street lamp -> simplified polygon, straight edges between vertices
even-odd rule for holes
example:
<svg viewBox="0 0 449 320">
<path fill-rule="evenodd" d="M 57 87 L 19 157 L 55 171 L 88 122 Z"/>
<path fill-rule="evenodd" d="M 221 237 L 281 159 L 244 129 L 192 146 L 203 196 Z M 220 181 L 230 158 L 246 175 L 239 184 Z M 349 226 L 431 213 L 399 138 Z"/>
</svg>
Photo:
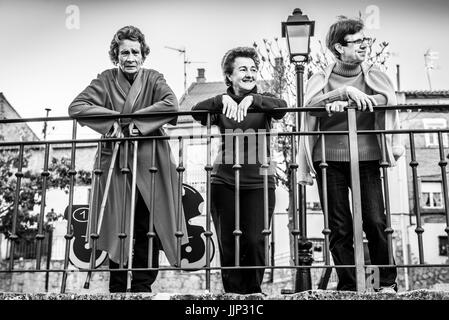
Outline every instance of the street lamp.
<svg viewBox="0 0 449 320">
<path fill-rule="evenodd" d="M 315 22 L 309 20 L 307 16 L 302 14 L 300 9 L 296 8 L 288 18 L 286 22 L 282 22 L 282 37 L 286 38 L 291 62 L 295 64 L 296 77 L 297 83 L 297 107 L 303 107 L 303 85 L 304 65 L 308 62 L 310 50 L 310 37 L 314 35 L 314 28 Z M 292 180 L 293 186 L 293 219 L 294 227 L 292 232 L 294 239 L 295 260 L 295 265 L 306 266 L 310 266 L 313 260 L 311 252 L 312 243 L 307 239 L 306 220 L 307 211 L 306 202 L 306 191 L 305 186 L 297 184 L 295 174 L 297 164 L 293 163 L 291 167 L 293 176 Z M 311 273 L 310 268 L 301 268 L 296 271 L 295 292 L 302 291 L 311 290 Z M 298 224 L 296 200 L 298 198 L 299 206 L 299 211 L 301 216 L 300 223 L 300 229 Z M 295 121 L 296 132 L 299 130 L 299 114 L 296 112 Z M 292 151 L 295 153 L 295 147 L 300 145 L 292 142 Z M 299 242 L 295 236 L 300 235 Z"/>
<path fill-rule="evenodd" d="M 307 15 L 303 15 L 301 10 L 297 7 L 293 12 L 288 18 L 286 22 L 282 22 L 282 37 L 286 37 L 290 57 L 290 61 L 294 63 L 299 62 L 307 62 L 310 51 L 310 37 L 314 35 L 314 28 L 315 22 L 308 19 Z"/>
</svg>

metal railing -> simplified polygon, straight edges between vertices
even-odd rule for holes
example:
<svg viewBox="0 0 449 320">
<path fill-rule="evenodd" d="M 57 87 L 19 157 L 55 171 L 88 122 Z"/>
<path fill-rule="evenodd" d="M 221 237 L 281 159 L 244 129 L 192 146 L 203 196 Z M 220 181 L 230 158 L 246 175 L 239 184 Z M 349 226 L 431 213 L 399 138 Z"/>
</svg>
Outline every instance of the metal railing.
<svg viewBox="0 0 449 320">
<path fill-rule="evenodd" d="M 447 162 L 443 142 L 443 133 L 448 133 L 449 129 L 372 130 L 368 131 L 356 130 L 356 108 L 347 107 L 348 131 L 276 132 L 277 136 L 285 136 L 291 139 L 292 155 L 289 165 L 292 183 L 295 187 L 291 201 L 294 225 L 291 231 L 294 246 L 293 265 L 276 266 L 270 258 L 270 238 L 271 234 L 268 216 L 268 175 L 264 174 L 264 228 L 262 232 L 265 242 L 265 266 L 240 266 L 240 237 L 242 233 L 239 226 L 240 218 L 240 187 L 239 178 L 241 166 L 239 156 L 239 139 L 253 135 L 263 136 L 263 151 L 270 133 L 240 133 L 211 134 L 211 112 L 203 111 L 177 112 L 167 112 L 163 115 L 180 115 L 207 114 L 206 135 L 148 136 L 93 139 L 77 139 L 77 126 L 80 119 L 102 119 L 156 117 L 162 113 L 143 115 L 126 114 L 122 115 L 80 117 L 76 119 L 65 117 L 18 119 L 1 119 L 0 124 L 11 124 L 24 122 L 57 121 L 72 120 L 72 138 L 63 140 L 0 142 L 0 149 L 17 150 L 19 159 L 16 174 L 15 199 L 19 199 L 23 174 L 24 148 L 32 146 L 44 146 L 44 162 L 41 174 L 42 182 L 42 200 L 38 223 L 38 231 L 35 237 L 37 245 L 35 270 L 15 269 L 15 254 L 9 254 L 8 268 L 0 272 L 62 272 L 61 293 L 65 292 L 67 277 L 69 270 L 69 251 L 74 235 L 71 226 L 71 214 L 67 216 L 67 231 L 65 237 L 66 244 L 63 268 L 56 270 L 41 270 L 42 245 L 45 235 L 43 229 L 47 181 L 49 174 L 48 167 L 50 147 L 55 144 L 71 144 L 69 196 L 68 211 L 72 213 L 73 207 L 76 170 L 75 163 L 77 145 L 94 142 L 98 144 L 98 149 L 102 149 L 102 142 L 117 142 L 126 145 L 143 141 L 152 141 L 152 156 L 149 167 L 151 179 L 150 229 L 148 233 L 149 250 L 147 270 L 190 270 L 181 266 L 181 242 L 182 234 L 181 199 L 179 198 L 177 229 L 173 236 L 177 238 L 177 266 L 152 268 L 152 244 L 155 233 L 153 229 L 155 194 L 155 179 L 158 169 L 155 165 L 155 141 L 160 140 L 176 139 L 179 143 L 178 162 L 178 197 L 182 197 L 183 172 L 189 169 L 184 167 L 185 152 L 183 147 L 186 139 L 206 139 L 207 160 L 204 169 L 206 173 L 206 227 L 205 236 L 206 266 L 200 269 L 205 272 L 206 290 L 210 290 L 211 282 L 210 271 L 217 269 L 255 269 L 259 268 L 305 270 L 320 268 L 331 270 L 333 268 L 356 268 L 357 291 L 366 291 L 366 269 L 372 266 L 365 264 L 364 258 L 361 199 L 359 177 L 357 135 L 362 134 L 379 134 L 382 142 L 381 146 L 382 160 L 380 164 L 383 180 L 388 246 L 389 264 L 375 266 L 380 268 L 387 267 L 405 268 L 428 267 L 449 267 L 449 264 L 425 264 L 424 256 L 422 216 L 420 203 L 415 136 L 424 133 L 437 133 L 439 141 L 439 154 L 438 165 L 441 169 L 441 176 L 446 224 L 444 231 L 449 235 L 449 205 L 447 179 Z M 352 194 L 352 211 L 353 217 L 355 265 L 332 265 L 329 244 L 329 233 L 326 172 L 327 164 L 325 157 L 325 136 L 343 134 L 348 136 L 349 142 Z M 237 148 L 234 164 L 236 186 L 235 192 L 235 267 L 210 267 L 211 245 L 211 178 L 212 166 L 211 151 L 212 139 L 223 138 L 231 135 L 238 142 L 233 145 Z M 390 204 L 388 163 L 385 157 L 386 151 L 385 138 L 387 134 L 400 134 L 408 136 L 413 190 L 413 213 L 416 218 L 416 232 L 418 244 L 419 264 L 394 264 Z M 320 136 L 323 158 L 320 165 L 323 182 L 324 201 L 322 205 L 324 224 L 323 265 L 313 265 L 308 238 L 305 226 L 307 222 L 305 188 L 301 193 L 298 188 L 296 158 L 298 145 L 297 138 L 304 136 L 316 135 Z M 431 112 L 446 112 L 449 105 L 399 105 L 394 107 L 375 107 L 375 112 L 391 109 L 406 110 L 425 110 Z M 89 236 L 92 242 L 92 255 L 90 268 L 79 270 L 90 274 L 97 271 L 94 264 L 97 240 L 101 235 L 97 233 L 98 217 L 97 212 L 92 212 L 93 227 Z M 11 253 L 16 251 L 17 241 L 18 201 L 14 202 L 12 225 L 9 235 Z M 127 236 L 123 214 L 120 233 L 120 271 L 138 271 L 143 269 L 129 267 L 124 269 L 124 241 Z M 93 185 L 98 184 L 99 178 L 104 173 L 100 168 L 100 155 L 93 171 Z M 296 113 L 325 110 L 315 108 L 288 108 L 275 110 Z M 261 171 L 268 171 L 267 155 L 264 151 Z M 123 175 L 129 174 L 130 170 L 127 162 L 121 170 Z"/>
</svg>

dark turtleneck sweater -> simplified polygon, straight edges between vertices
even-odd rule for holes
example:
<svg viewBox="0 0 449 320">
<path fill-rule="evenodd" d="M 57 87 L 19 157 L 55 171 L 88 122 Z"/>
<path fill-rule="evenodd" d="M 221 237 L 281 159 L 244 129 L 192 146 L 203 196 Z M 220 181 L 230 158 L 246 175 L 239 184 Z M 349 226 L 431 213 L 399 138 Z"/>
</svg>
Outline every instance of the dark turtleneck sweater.
<svg viewBox="0 0 449 320">
<path fill-rule="evenodd" d="M 319 99 L 320 103 L 327 103 L 339 100 L 344 101 L 348 101 L 348 97 L 346 91 L 346 86 L 352 86 L 369 95 L 373 95 L 373 91 L 366 85 L 360 64 L 353 64 L 337 61 L 335 66 L 324 89 L 324 94 L 319 97 L 315 97 L 313 100 Z M 348 136 L 346 135 L 326 135 L 325 139 L 326 155 L 326 161 L 333 161 L 346 162 L 350 161 L 349 152 Z M 359 134 L 358 137 L 359 161 L 369 161 L 381 159 L 381 154 L 376 135 Z M 348 130 L 347 113 L 342 111 L 341 113 L 334 113 L 329 116 L 327 113 L 321 113 L 319 120 L 319 125 L 320 131 L 343 131 Z M 356 112 L 357 130 L 374 130 L 375 115 L 371 112 Z M 313 161 L 322 161 L 321 136 L 315 144 L 313 151 Z M 374 95 L 374 96 L 379 105 L 386 99 L 382 96 Z"/>
<path fill-rule="evenodd" d="M 263 188 L 263 175 L 261 169 L 262 155 L 262 141 L 258 136 L 239 137 L 240 143 L 239 161 L 241 165 L 240 176 L 240 189 L 252 189 Z M 220 113 L 211 114 L 211 125 L 217 125 L 222 133 L 244 133 L 270 131 L 271 125 L 271 118 L 280 119 L 285 115 L 285 112 L 270 113 L 272 114 L 256 113 L 248 113 L 244 120 L 240 122 L 227 118 L 224 114 Z M 235 186 L 235 172 L 233 168 L 234 154 L 233 150 L 234 144 L 232 137 L 228 136 L 221 139 L 217 157 L 214 162 L 211 177 L 211 184 L 225 184 Z M 249 109 L 262 110 L 271 110 L 277 108 L 287 108 L 287 103 L 283 100 L 279 99 L 263 94 L 257 94 L 257 86 L 250 92 L 242 96 L 236 96 L 231 86 L 226 93 L 238 104 L 248 95 L 253 95 L 253 102 Z M 222 100 L 223 94 L 200 102 L 191 109 L 196 110 L 222 111 L 223 107 Z M 270 161 L 270 167 L 268 175 L 268 182 L 269 188 L 275 188 L 275 183 L 273 173 L 275 169 L 271 167 L 275 164 Z M 206 115 L 193 115 L 193 118 L 205 125 L 207 117 Z M 270 157 L 269 145 L 267 145 L 267 157 Z"/>
</svg>

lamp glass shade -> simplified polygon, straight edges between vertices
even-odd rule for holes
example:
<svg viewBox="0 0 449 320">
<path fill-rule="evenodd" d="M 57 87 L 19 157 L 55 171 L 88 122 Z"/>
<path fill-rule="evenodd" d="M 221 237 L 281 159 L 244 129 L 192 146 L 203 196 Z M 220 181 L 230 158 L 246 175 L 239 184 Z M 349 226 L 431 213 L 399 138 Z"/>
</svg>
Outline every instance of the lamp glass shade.
<svg viewBox="0 0 449 320">
<path fill-rule="evenodd" d="M 302 61 L 306 59 L 309 53 L 310 33 L 311 26 L 308 24 L 295 24 L 291 25 L 286 25 L 286 31 L 289 50 L 290 56 L 292 61 Z"/>
</svg>

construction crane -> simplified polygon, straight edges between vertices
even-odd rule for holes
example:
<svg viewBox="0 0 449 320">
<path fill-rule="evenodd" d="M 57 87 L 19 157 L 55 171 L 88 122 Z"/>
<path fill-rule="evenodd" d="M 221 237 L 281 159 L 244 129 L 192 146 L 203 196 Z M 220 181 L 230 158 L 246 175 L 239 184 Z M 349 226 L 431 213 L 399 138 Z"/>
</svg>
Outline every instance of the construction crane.
<svg viewBox="0 0 449 320">
<path fill-rule="evenodd" d="M 183 67 L 184 75 L 184 93 L 187 94 L 188 94 L 187 89 L 187 75 L 186 68 L 187 64 L 194 63 L 205 63 L 202 61 L 193 61 L 187 60 L 186 51 L 186 49 L 177 48 L 166 46 L 164 47 L 171 50 L 177 51 L 181 54 L 183 54 L 183 61 L 184 69 Z"/>
</svg>

